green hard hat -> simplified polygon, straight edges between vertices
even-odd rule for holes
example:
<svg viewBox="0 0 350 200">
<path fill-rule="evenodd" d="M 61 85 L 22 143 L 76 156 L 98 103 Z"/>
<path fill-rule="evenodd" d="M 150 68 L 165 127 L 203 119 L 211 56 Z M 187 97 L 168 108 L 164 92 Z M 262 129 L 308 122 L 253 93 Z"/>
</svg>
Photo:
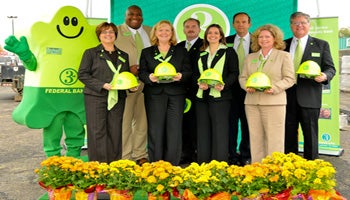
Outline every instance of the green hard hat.
<svg viewBox="0 0 350 200">
<path fill-rule="evenodd" d="M 216 70 L 214 68 L 210 68 L 205 70 L 201 73 L 200 79 L 199 77 L 198 82 L 201 83 L 205 83 L 212 87 L 213 87 L 217 84 L 221 84 L 224 85 L 223 78 L 222 80 L 222 75 Z"/>
<path fill-rule="evenodd" d="M 261 72 L 254 72 L 249 76 L 247 81 L 246 83 L 246 87 L 253 88 L 261 91 L 265 89 L 273 87 L 271 85 L 271 83 L 269 78 L 265 73 Z"/>
<path fill-rule="evenodd" d="M 123 90 L 124 90 L 136 87 L 139 85 L 137 78 L 131 73 L 126 71 L 119 73 L 114 83 L 110 83 L 112 84 L 112 89 Z"/>
<path fill-rule="evenodd" d="M 306 61 L 301 64 L 296 72 L 296 74 L 299 74 L 305 76 L 307 78 L 313 78 L 320 75 L 321 74 L 321 70 L 319 65 L 314 61 L 310 60 L 309 60 L 307 61 Z"/>
</svg>

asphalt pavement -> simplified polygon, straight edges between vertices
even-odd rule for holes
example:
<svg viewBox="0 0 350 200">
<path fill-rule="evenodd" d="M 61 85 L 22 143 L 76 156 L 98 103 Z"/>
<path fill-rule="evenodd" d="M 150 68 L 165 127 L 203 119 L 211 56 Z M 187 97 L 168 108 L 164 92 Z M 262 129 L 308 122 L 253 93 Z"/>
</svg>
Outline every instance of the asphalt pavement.
<svg viewBox="0 0 350 200">
<path fill-rule="evenodd" d="M 38 129 L 30 129 L 25 126 L 17 124 L 11 119 L 11 114 L 14 109 L 19 103 L 14 101 L 15 94 L 10 88 L 4 87 L 0 87 L 0 200 L 36 200 L 46 192 L 38 185 L 34 169 L 39 167 L 41 161 L 46 159 L 42 149 L 42 130 Z M 336 176 L 337 184 L 336 188 L 345 198 L 350 199 L 350 175 L 349 171 L 350 159 L 350 127 L 347 125 L 340 130 L 340 140 L 341 148 L 344 150 L 342 155 L 338 156 L 321 155 L 321 159 L 331 162 L 337 171 Z M 343 90 L 340 94 L 340 112 L 350 115 L 350 92 Z"/>
</svg>

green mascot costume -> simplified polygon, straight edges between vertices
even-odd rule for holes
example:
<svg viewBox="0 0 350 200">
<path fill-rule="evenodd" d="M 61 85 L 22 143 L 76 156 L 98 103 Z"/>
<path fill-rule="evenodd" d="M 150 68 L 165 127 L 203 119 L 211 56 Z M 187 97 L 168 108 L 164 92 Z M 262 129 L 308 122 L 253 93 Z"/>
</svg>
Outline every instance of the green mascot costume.
<svg viewBox="0 0 350 200">
<path fill-rule="evenodd" d="M 31 28 L 30 34 L 27 38 L 23 36 L 19 40 L 13 36 L 8 37 L 5 42 L 5 49 L 18 55 L 23 62 L 26 69 L 23 96 L 22 101 L 13 112 L 12 116 L 15 122 L 25 125 L 30 128 L 37 129 L 43 129 L 43 143 L 44 151 L 47 157 L 56 155 L 60 156 L 62 148 L 61 141 L 63 134 L 65 134 L 65 142 L 67 149 L 66 156 L 80 157 L 81 148 L 84 144 L 85 131 L 84 126 L 86 122 L 83 94 L 83 85 L 78 79 L 77 73 L 83 53 L 88 48 L 96 46 L 99 42 L 95 32 L 95 26 L 90 26 L 80 10 L 71 6 L 66 6 L 59 9 L 52 19 L 50 23 L 36 22 Z"/>
</svg>

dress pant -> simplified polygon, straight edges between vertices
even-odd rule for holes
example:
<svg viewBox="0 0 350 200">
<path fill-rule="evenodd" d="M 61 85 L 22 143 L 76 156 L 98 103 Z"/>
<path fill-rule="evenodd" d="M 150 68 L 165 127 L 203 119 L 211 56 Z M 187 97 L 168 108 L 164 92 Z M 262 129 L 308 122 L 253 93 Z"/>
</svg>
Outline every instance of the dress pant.
<svg viewBox="0 0 350 200">
<path fill-rule="evenodd" d="M 197 133 L 196 129 L 197 124 L 195 108 L 195 98 L 190 98 L 188 95 L 188 97 L 191 101 L 192 104 L 190 110 L 186 113 L 184 113 L 183 118 L 183 126 L 182 147 L 182 158 L 183 162 L 188 162 L 186 163 L 192 162 L 196 162 L 197 160 L 196 156 L 197 148 L 197 136 L 196 138 Z"/>
<path fill-rule="evenodd" d="M 246 93 L 245 90 L 236 87 L 233 95 L 230 114 L 230 121 L 229 144 L 229 152 L 230 160 L 242 160 L 242 161 L 251 159 L 250 151 L 249 130 L 245 112 L 245 108 L 244 101 Z M 239 123 L 240 121 L 241 135 L 241 140 L 238 150 L 239 148 L 240 155 L 238 155 L 236 151 L 237 149 L 237 140 L 239 132 L 238 133 L 239 127 Z"/>
<path fill-rule="evenodd" d="M 185 100 L 185 95 L 170 95 L 163 93 L 158 94 L 145 94 L 145 103 L 148 125 L 148 153 L 150 162 L 156 162 L 154 161 L 164 160 L 169 162 L 175 166 L 179 164 L 181 158 L 182 146 L 182 128 L 183 112 Z"/>
<path fill-rule="evenodd" d="M 231 100 L 224 100 L 220 101 L 213 101 L 209 102 L 205 101 L 196 101 L 197 131 L 197 155 L 198 163 L 209 162 L 212 160 L 215 160 L 228 162 L 229 128 L 229 116 L 230 110 Z"/>
<path fill-rule="evenodd" d="M 140 91 L 133 93 L 128 93 L 126 100 L 124 112 L 123 121 L 122 147 L 123 151 L 122 155 L 122 159 L 137 160 L 143 158 L 148 158 L 147 149 L 147 120 L 145 107 L 144 102 L 144 94 Z"/>
<path fill-rule="evenodd" d="M 284 144 L 285 132 L 284 134 L 286 106 L 284 105 L 254 105 L 246 104 L 245 107 L 249 128 L 250 137 L 251 151 L 252 163 L 256 162 L 260 162 L 268 155 L 270 155 L 274 152 L 284 152 Z"/>
<path fill-rule="evenodd" d="M 96 161 L 109 163 L 113 161 L 121 159 L 122 153 L 122 125 L 123 115 L 125 103 L 125 98 L 119 98 L 117 103 L 111 110 L 107 110 L 107 96 L 96 96 L 84 94 L 85 101 L 86 113 L 87 124 L 88 140 L 88 156 L 90 161 Z"/>
<path fill-rule="evenodd" d="M 294 152 L 292 153 L 298 154 L 298 134 L 299 122 L 301 126 L 304 139 L 304 158 L 311 160 L 319 158 L 318 149 L 318 123 L 320 111 L 320 108 L 308 108 L 302 107 L 297 103 L 295 86 L 287 90 L 287 110 L 286 115 L 285 138 L 285 153 Z"/>
</svg>

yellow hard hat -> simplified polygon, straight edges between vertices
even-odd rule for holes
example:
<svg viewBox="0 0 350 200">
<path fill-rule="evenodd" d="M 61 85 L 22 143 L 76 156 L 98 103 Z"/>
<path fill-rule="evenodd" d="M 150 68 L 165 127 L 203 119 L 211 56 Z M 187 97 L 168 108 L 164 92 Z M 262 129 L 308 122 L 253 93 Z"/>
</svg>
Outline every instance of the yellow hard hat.
<svg viewBox="0 0 350 200">
<path fill-rule="evenodd" d="M 184 113 L 186 113 L 190 110 L 192 103 L 190 99 L 186 98 L 185 100 Z"/>
<path fill-rule="evenodd" d="M 222 75 L 216 70 L 214 68 L 210 68 L 205 70 L 201 73 L 200 79 L 199 77 L 198 82 L 201 83 L 205 83 L 212 87 L 213 87 L 217 84 L 221 84 L 224 85 L 223 78 L 222 80 Z"/>
<path fill-rule="evenodd" d="M 321 74 L 321 70 L 319 65 L 314 61 L 310 60 L 309 60 L 307 61 L 306 61 L 301 64 L 296 72 L 296 74 L 299 74 L 305 76 L 307 78 L 313 78 L 320 75 Z"/>
<path fill-rule="evenodd" d="M 273 87 L 271 85 L 271 83 L 269 78 L 265 73 L 257 71 L 259 72 L 252 73 L 249 77 L 246 83 L 246 87 L 253 88 L 262 91 L 265 89 Z"/>
<path fill-rule="evenodd" d="M 124 90 L 136 87 L 139 85 L 137 78 L 131 73 L 126 71 L 119 73 L 115 81 L 111 83 L 112 85 L 112 89 L 123 90 Z"/>
<path fill-rule="evenodd" d="M 174 76 L 178 75 L 177 74 L 176 69 L 171 63 L 165 62 L 161 62 L 163 63 L 158 64 L 155 69 L 153 75 L 158 77 L 158 80 L 172 80 Z"/>
</svg>

